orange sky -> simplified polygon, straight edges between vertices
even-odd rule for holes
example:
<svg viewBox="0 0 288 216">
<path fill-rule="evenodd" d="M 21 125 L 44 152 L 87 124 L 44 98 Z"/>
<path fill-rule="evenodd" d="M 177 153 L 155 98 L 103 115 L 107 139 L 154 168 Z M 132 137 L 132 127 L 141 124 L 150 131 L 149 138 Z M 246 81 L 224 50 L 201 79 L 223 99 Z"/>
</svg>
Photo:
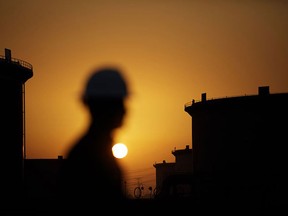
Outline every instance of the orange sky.
<svg viewBox="0 0 288 216">
<path fill-rule="evenodd" d="M 288 92 L 288 2 L 273 0 L 229 0 L 225 1 L 177 0 L 155 0 L 151 1 L 139 0 L 89 0 L 85 1 L 67 0 L 25 0 L 0 0 L 0 55 L 4 55 L 4 48 L 12 49 L 12 57 L 27 61 L 33 65 L 34 76 L 26 82 L 26 150 L 27 158 L 55 158 L 59 155 L 64 155 L 67 148 L 79 136 L 86 126 L 87 114 L 79 99 L 84 84 L 91 68 L 105 64 L 115 64 L 123 68 L 133 94 L 129 102 L 129 110 L 124 126 L 117 134 L 117 141 L 125 143 L 129 149 L 128 156 L 120 161 L 130 176 L 126 178 L 153 184 L 155 171 L 153 164 L 164 160 L 174 163 L 174 156 L 170 153 L 174 148 L 183 149 L 187 145 L 192 146 L 191 118 L 184 110 L 184 104 L 193 99 L 198 100 L 205 91 L 208 98 L 257 94 L 258 86 L 269 85 L 271 93 Z"/>
</svg>

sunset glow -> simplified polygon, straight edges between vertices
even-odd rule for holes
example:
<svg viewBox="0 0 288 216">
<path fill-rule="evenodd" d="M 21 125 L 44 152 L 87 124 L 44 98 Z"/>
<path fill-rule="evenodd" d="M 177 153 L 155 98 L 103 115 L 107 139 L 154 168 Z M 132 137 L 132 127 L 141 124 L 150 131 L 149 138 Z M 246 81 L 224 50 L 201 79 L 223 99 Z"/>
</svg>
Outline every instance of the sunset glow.
<svg viewBox="0 0 288 216">
<path fill-rule="evenodd" d="M 11 49 L 13 58 L 18 58 L 28 62 L 33 66 L 34 76 L 25 83 L 25 133 L 27 158 L 55 158 L 59 155 L 65 155 L 70 146 L 78 139 L 89 123 L 88 113 L 80 99 L 85 82 L 92 67 L 107 64 L 119 65 L 125 73 L 132 93 L 129 98 L 126 118 L 115 139 L 127 144 L 130 153 L 121 162 L 129 175 L 138 175 L 137 170 L 149 169 L 149 181 L 155 184 L 155 170 L 152 164 L 165 160 L 173 163 L 175 158 L 170 150 L 183 148 L 187 145 L 192 146 L 191 118 L 184 110 L 184 104 L 194 99 L 199 100 L 203 92 L 207 92 L 207 99 L 221 97 L 257 94 L 258 86 L 269 85 L 271 92 L 288 92 L 288 27 L 288 5 L 286 1 L 204 1 L 198 0 L 188 1 L 155 0 L 151 1 L 137 0 L 78 1 L 74 0 L 68 1 L 0 1 L 0 25 L 1 29 L 0 42 L 0 55 L 4 55 L 4 48 Z"/>
<path fill-rule="evenodd" d="M 128 153 L 128 149 L 126 145 L 122 143 L 118 143 L 116 144 L 112 147 L 112 151 L 114 156 L 115 157 L 119 159 L 126 157 L 127 153 Z"/>
</svg>

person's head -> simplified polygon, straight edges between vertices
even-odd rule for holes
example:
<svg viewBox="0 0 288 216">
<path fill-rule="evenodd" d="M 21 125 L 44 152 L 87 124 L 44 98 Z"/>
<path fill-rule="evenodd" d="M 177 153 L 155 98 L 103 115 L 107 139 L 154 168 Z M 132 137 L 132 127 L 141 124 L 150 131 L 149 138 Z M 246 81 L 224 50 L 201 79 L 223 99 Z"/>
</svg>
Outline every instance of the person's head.
<svg viewBox="0 0 288 216">
<path fill-rule="evenodd" d="M 104 67 L 93 70 L 90 76 L 87 81 L 82 97 L 83 102 L 89 108 L 92 118 L 92 120 L 97 122 L 104 127 L 116 128 L 122 125 L 123 118 L 126 112 L 125 101 L 128 95 L 128 87 L 121 70 L 117 68 L 113 67 Z"/>
</svg>

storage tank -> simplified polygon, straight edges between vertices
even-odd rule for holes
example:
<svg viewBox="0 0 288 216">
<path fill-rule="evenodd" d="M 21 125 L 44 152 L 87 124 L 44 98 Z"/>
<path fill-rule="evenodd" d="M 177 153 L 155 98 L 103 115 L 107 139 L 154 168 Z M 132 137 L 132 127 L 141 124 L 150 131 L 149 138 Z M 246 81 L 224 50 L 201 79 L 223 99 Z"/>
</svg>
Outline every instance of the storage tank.
<svg viewBox="0 0 288 216">
<path fill-rule="evenodd" d="M 260 199 L 267 204 L 273 202 L 277 204 L 288 201 L 285 194 L 288 192 L 287 181 L 288 159 L 287 155 L 288 145 L 288 93 L 270 93 L 269 86 L 258 87 L 258 95 L 250 95 L 235 97 L 230 97 L 207 100 L 206 93 L 202 93 L 202 98 L 199 102 L 194 100 L 186 104 L 184 109 L 192 118 L 192 141 L 194 173 L 209 183 L 211 187 L 223 188 L 219 192 L 220 194 L 225 190 L 230 191 L 237 191 L 243 195 L 245 190 L 251 195 L 251 190 L 258 194 Z"/>
<path fill-rule="evenodd" d="M 1 141 L 0 169 L 1 174 L 0 183 L 2 200 L 7 200 L 7 198 L 12 197 L 21 190 L 23 177 L 23 163 L 25 155 L 25 82 L 33 76 L 33 69 L 31 64 L 19 59 L 12 58 L 10 49 L 5 49 L 5 56 L 0 56 L 0 90 L 1 104 L 0 108 L 1 122 L 0 120 L 1 127 L 0 131 Z"/>
</svg>

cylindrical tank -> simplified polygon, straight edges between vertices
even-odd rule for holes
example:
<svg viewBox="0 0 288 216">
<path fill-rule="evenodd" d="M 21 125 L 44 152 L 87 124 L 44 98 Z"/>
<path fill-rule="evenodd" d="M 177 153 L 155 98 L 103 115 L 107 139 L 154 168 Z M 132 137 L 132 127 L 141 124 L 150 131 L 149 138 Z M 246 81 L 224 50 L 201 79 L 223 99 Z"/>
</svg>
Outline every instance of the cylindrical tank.
<svg viewBox="0 0 288 216">
<path fill-rule="evenodd" d="M 259 92 L 258 95 L 254 95 L 207 100 L 206 96 L 200 101 L 187 104 L 184 109 L 192 118 L 192 141 L 194 173 L 202 178 L 211 187 L 220 189 L 217 193 L 222 194 L 225 190 L 239 198 L 248 199 L 257 194 L 257 200 L 262 200 L 265 204 L 277 203 L 278 208 L 280 203 L 287 201 L 288 186 L 287 185 L 288 179 L 287 175 L 288 159 L 287 155 L 288 145 L 288 93 L 278 93 L 270 94 L 269 90 L 269 86 L 258 87 Z"/>
<path fill-rule="evenodd" d="M 24 155 L 23 148 L 24 150 L 25 122 L 25 82 L 34 75 L 32 65 L 24 61 L 17 59 L 11 58 L 11 52 L 9 49 L 5 49 L 5 56 L 0 56 L 0 95 L 1 101 L 0 112 L 1 120 L 0 122 L 1 126 L 0 133 L 1 138 L 0 151 L 1 152 L 0 159 L 0 164 L 1 176 L 0 181 L 1 193 L 0 193 L 4 200 L 10 197 L 13 198 L 13 196 L 21 190 L 23 177 L 23 165 Z"/>
<path fill-rule="evenodd" d="M 253 169 L 253 172 L 267 172 L 265 171 L 274 172 L 288 165 L 288 160 L 286 156 L 286 150 L 288 150 L 287 124 L 288 118 L 288 93 L 279 93 L 277 94 L 263 94 L 239 97 L 223 98 L 198 102 L 185 107 L 185 111 L 192 117 L 192 140 L 195 171 L 211 174 L 226 173 L 233 173 L 246 172 Z"/>
</svg>

